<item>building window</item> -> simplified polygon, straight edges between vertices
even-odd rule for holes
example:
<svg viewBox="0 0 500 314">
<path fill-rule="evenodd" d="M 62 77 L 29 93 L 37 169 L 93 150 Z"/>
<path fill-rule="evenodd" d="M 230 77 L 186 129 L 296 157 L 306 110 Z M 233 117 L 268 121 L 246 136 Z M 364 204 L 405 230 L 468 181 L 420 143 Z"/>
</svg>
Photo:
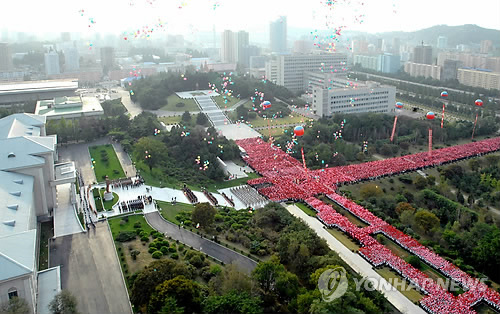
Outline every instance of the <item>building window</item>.
<svg viewBox="0 0 500 314">
<path fill-rule="evenodd" d="M 8 290 L 8 294 L 9 300 L 15 297 L 18 297 L 18 292 L 16 288 L 11 288 Z"/>
</svg>

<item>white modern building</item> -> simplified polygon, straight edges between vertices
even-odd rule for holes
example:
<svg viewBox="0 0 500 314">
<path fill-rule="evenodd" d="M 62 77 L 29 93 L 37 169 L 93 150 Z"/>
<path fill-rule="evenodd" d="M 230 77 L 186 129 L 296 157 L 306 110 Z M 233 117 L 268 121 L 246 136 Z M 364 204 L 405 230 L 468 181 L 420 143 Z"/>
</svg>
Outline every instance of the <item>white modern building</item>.
<svg viewBox="0 0 500 314">
<path fill-rule="evenodd" d="M 442 79 L 441 78 L 441 66 L 428 64 L 410 62 L 406 62 L 404 65 L 404 71 L 410 75 L 414 77 L 417 77 L 422 76 L 427 78 L 429 77 L 438 80 Z"/>
<path fill-rule="evenodd" d="M 47 76 L 60 74 L 61 73 L 60 69 L 59 56 L 57 52 L 51 51 L 52 52 L 45 53 L 44 57 L 45 65 L 45 72 Z"/>
<path fill-rule="evenodd" d="M 72 183 L 73 190 L 76 177 L 74 163 L 57 164 L 57 136 L 47 136 L 45 129 L 46 117 L 23 113 L 8 116 L 0 120 L 0 279 L 0 303 L 8 302 L 10 298 L 20 297 L 26 300 L 32 313 L 47 313 L 48 309 L 37 309 L 38 298 L 48 299 L 60 291 L 60 284 L 47 285 L 46 279 L 59 275 L 59 268 L 54 268 L 38 273 L 38 261 L 40 236 L 38 230 L 38 218 L 49 216 L 57 205 L 56 186 L 61 184 Z M 76 201 L 76 195 L 72 192 L 72 196 Z M 41 292 L 40 286 L 44 287 Z"/>
<path fill-rule="evenodd" d="M 77 49 L 72 47 L 63 50 L 64 56 L 65 65 L 64 66 L 64 71 L 67 72 L 74 72 L 79 70 L 80 69 L 79 58 L 79 54 Z"/>
<path fill-rule="evenodd" d="M 298 55 L 284 55 L 278 56 L 276 60 L 266 65 L 266 77 L 277 84 L 285 87 L 294 92 L 305 90 L 308 88 L 307 72 L 320 72 L 324 71 L 333 72 L 341 72 L 347 68 L 347 55 L 339 53 L 318 53 L 320 54 Z M 276 76 L 276 81 L 273 80 Z"/>
<path fill-rule="evenodd" d="M 65 97 L 57 97 L 53 99 L 38 101 L 35 108 L 35 114 L 46 117 L 47 120 L 58 120 L 62 118 L 70 119 L 93 116 L 102 116 L 104 112 L 99 100 L 94 97 L 89 97 L 75 96 L 69 97 L 63 96 Z"/>
<path fill-rule="evenodd" d="M 312 109 L 314 113 L 320 116 L 329 117 L 336 113 L 355 113 L 372 112 L 387 113 L 393 110 L 395 99 L 396 87 L 384 85 L 374 82 L 353 82 L 344 77 L 338 76 L 333 76 L 326 74 L 323 79 L 323 86 L 317 85 L 313 87 L 312 96 Z"/>
</svg>

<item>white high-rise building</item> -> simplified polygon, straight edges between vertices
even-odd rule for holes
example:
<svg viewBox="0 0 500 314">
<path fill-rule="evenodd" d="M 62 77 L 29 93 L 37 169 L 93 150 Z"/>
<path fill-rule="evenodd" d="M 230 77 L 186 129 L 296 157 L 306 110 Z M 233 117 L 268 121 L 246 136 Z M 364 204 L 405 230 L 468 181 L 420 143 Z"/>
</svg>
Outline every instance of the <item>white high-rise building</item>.
<svg viewBox="0 0 500 314">
<path fill-rule="evenodd" d="M 275 53 L 282 54 L 287 52 L 287 18 L 284 16 L 282 16 L 278 19 L 270 23 L 270 45 L 271 51 Z"/>
<path fill-rule="evenodd" d="M 276 69 L 276 84 L 283 86 L 294 92 L 308 89 L 308 80 L 303 73 L 308 72 L 319 72 L 323 71 L 336 72 L 341 72 L 347 68 L 347 55 L 339 53 L 322 53 L 320 54 L 298 55 L 282 55 L 277 57 L 275 67 L 274 64 L 266 66 L 266 77 L 272 81 L 274 76 L 272 72 Z"/>
<path fill-rule="evenodd" d="M 47 76 L 53 75 L 60 74 L 60 71 L 59 56 L 57 52 L 51 51 L 52 52 L 45 53 L 45 71 Z"/>
<path fill-rule="evenodd" d="M 374 82 L 362 82 L 358 81 L 354 84 L 345 77 L 333 76 L 327 73 L 323 73 L 323 81 L 329 84 L 317 85 L 313 87 L 312 98 L 312 109 L 314 113 L 320 116 L 329 117 L 336 113 L 352 113 L 373 112 L 386 113 L 392 111 L 395 101 L 396 88 L 393 86 L 389 86 Z"/>
<path fill-rule="evenodd" d="M 63 50 L 65 63 L 64 70 L 66 72 L 74 72 L 79 70 L 79 54 L 77 49 L 75 48 L 68 48 Z"/>
<path fill-rule="evenodd" d="M 222 33 L 221 42 L 221 61 L 224 63 L 236 63 L 237 61 L 237 51 L 236 38 L 235 34 L 231 31 L 230 30 L 226 30 Z"/>
</svg>

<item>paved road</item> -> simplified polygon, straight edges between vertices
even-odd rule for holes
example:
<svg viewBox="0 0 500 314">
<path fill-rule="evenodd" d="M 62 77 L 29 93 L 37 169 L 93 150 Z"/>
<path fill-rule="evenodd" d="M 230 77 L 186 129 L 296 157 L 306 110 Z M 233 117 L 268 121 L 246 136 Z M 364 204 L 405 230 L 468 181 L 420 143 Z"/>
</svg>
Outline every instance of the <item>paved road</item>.
<svg viewBox="0 0 500 314">
<path fill-rule="evenodd" d="M 249 273 L 256 267 L 257 263 L 249 258 L 220 245 L 199 236 L 193 233 L 163 219 L 158 212 L 153 212 L 145 214 L 146 220 L 152 227 L 161 232 L 166 234 L 174 239 L 192 247 L 227 264 L 233 263 L 239 267 L 241 271 Z"/>
<path fill-rule="evenodd" d="M 127 177 L 135 176 L 136 175 L 136 171 L 133 165 L 129 155 L 123 150 L 122 146 L 118 143 L 113 142 L 112 144 L 119 160 L 122 167 Z"/>
<path fill-rule="evenodd" d="M 295 216 L 305 221 L 307 225 L 317 233 L 319 237 L 324 238 L 331 249 L 338 253 L 338 254 L 355 272 L 364 277 L 376 279 L 381 284 L 377 285 L 377 290 L 383 293 L 389 302 L 394 305 L 397 309 L 403 313 L 418 313 L 425 314 L 426 312 L 421 308 L 413 303 L 402 294 L 402 293 L 395 289 L 387 290 L 383 288 L 390 285 L 371 267 L 373 266 L 359 255 L 351 251 L 340 242 L 324 228 L 324 226 L 317 218 L 306 215 L 301 209 L 294 205 L 290 205 L 286 207 L 289 212 Z"/>
<path fill-rule="evenodd" d="M 95 229 L 91 229 L 87 234 L 82 233 L 60 237 L 50 242 L 50 267 L 61 265 L 61 288 L 69 290 L 77 299 L 79 312 L 92 314 L 99 313 L 132 313 L 127 290 L 124 283 L 110 231 L 107 222 L 98 222 Z"/>
<path fill-rule="evenodd" d="M 121 88 L 117 88 L 118 93 L 122 100 L 122 103 L 130 114 L 132 118 L 138 115 L 143 111 L 139 104 L 131 101 L 129 92 Z"/>
<path fill-rule="evenodd" d="M 231 123 L 224 113 L 210 96 L 197 96 L 193 98 L 196 99 L 195 100 L 206 115 L 214 127 L 222 126 L 227 124 L 231 124 Z"/>
</svg>

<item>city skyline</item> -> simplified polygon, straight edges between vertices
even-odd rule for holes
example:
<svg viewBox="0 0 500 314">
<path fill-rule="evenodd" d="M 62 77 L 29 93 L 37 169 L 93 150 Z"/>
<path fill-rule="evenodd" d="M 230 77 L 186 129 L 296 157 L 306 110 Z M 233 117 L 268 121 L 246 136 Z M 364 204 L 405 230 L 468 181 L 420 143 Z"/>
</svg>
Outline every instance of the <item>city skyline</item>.
<svg viewBox="0 0 500 314">
<path fill-rule="evenodd" d="M 431 2 L 430 0 L 397 2 L 393 0 L 385 0 L 367 3 L 360 1 L 346 1 L 303 3 L 276 1 L 268 2 L 257 0 L 251 3 L 225 0 L 218 1 L 196 0 L 175 1 L 143 0 L 116 0 L 101 2 L 90 0 L 83 3 L 76 3 L 59 0 L 40 2 L 23 0 L 9 3 L 8 8 L 0 13 L 0 30 L 30 32 L 37 34 L 66 31 L 80 32 L 84 38 L 100 32 L 132 34 L 138 30 L 144 31 L 154 29 L 150 34 L 154 36 L 159 32 L 186 34 L 212 31 L 214 26 L 218 32 L 228 29 L 233 31 L 242 30 L 258 33 L 268 33 L 269 23 L 286 15 L 288 27 L 315 30 L 325 30 L 360 31 L 372 33 L 392 31 L 412 31 L 442 24 L 451 25 L 476 24 L 482 27 L 500 30 L 500 1 L 479 0 L 470 6 L 456 6 L 450 1 Z M 53 7 L 58 8 L 55 17 Z M 29 7 L 29 11 L 24 10 Z"/>
</svg>

